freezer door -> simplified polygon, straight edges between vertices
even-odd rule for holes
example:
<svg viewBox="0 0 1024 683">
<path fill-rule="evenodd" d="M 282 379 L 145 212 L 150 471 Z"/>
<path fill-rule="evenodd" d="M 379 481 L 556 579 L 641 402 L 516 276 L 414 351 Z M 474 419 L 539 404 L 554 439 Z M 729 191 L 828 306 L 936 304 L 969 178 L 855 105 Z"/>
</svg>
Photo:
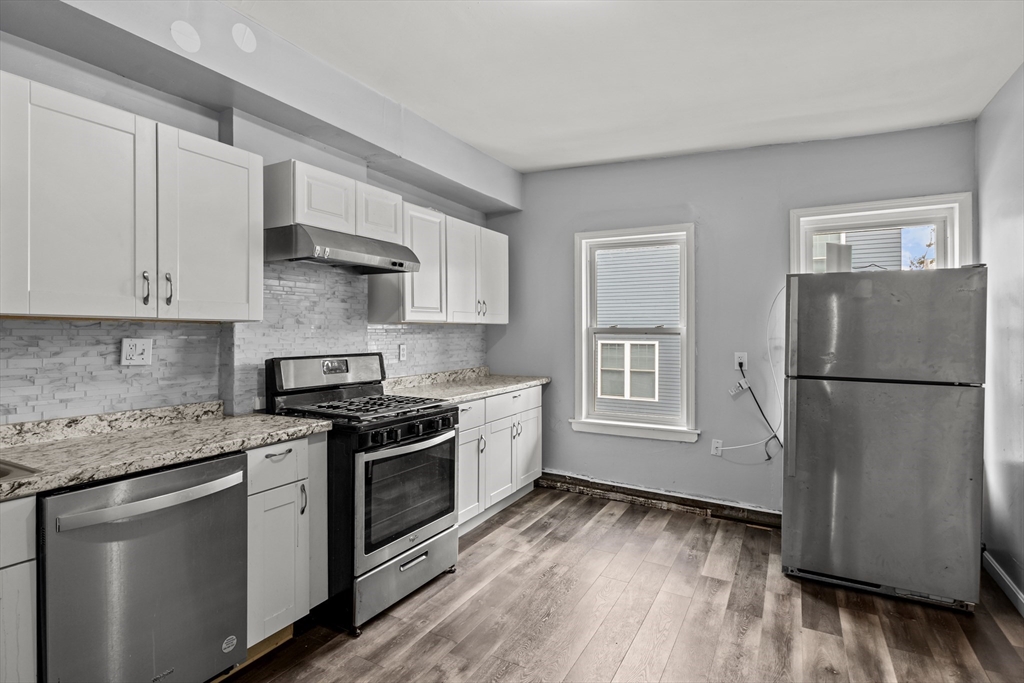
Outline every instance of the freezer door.
<svg viewBox="0 0 1024 683">
<path fill-rule="evenodd" d="M 782 541 L 784 566 L 872 584 L 974 603 L 978 600 L 981 545 L 982 456 L 984 388 L 826 380 L 790 379 L 786 387 L 787 409 Z"/>
<path fill-rule="evenodd" d="M 980 384 L 985 382 L 985 344 L 987 268 L 981 267 L 925 271 L 815 274 L 789 275 L 787 297 L 787 376 L 797 377 L 858 378 L 899 381 Z"/>
</svg>

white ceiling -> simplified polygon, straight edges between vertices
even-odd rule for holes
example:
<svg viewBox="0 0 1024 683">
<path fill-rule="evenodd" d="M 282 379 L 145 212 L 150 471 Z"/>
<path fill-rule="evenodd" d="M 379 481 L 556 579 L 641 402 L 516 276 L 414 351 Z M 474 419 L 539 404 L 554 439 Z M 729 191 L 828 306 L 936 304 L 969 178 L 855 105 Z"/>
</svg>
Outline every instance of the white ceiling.
<svg viewBox="0 0 1024 683">
<path fill-rule="evenodd" d="M 529 171 L 728 148 L 845 137 L 973 119 L 1024 60 L 1024 1 L 986 1 L 709 1 L 452 1 L 225 0 L 230 5 L 276 33 L 486 153 L 519 170 Z"/>
</svg>

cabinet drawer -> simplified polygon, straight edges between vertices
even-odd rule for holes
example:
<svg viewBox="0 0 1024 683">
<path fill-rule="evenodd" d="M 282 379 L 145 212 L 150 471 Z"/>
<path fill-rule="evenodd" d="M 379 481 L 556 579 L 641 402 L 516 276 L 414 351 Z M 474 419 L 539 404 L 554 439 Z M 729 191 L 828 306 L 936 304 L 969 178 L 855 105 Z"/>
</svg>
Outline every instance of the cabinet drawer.
<svg viewBox="0 0 1024 683">
<path fill-rule="evenodd" d="M 488 422 L 504 418 L 529 409 L 541 406 L 541 387 L 538 386 L 486 398 L 486 413 Z"/>
<path fill-rule="evenodd" d="M 479 400 L 459 405 L 459 428 L 464 431 L 479 427 L 485 423 L 485 400 Z"/>
<path fill-rule="evenodd" d="M 262 447 L 247 451 L 249 486 L 248 491 L 250 495 L 308 477 L 308 441 L 304 438 Z"/>
<path fill-rule="evenodd" d="M 33 496 L 0 503 L 0 568 L 28 560 L 36 557 L 36 498 Z"/>
</svg>

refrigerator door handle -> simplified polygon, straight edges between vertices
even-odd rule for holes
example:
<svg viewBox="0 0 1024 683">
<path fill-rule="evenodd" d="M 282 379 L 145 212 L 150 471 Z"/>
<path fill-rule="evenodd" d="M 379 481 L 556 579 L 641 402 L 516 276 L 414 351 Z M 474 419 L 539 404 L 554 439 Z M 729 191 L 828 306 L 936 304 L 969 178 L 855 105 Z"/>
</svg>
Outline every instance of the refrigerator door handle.
<svg viewBox="0 0 1024 683">
<path fill-rule="evenodd" d="M 798 313 L 799 309 L 798 292 L 799 278 L 791 274 L 787 281 L 787 302 L 786 311 L 788 322 L 788 327 L 786 357 L 786 373 L 789 377 L 798 375 Z"/>
<path fill-rule="evenodd" d="M 785 477 L 796 477 L 797 439 L 795 426 L 796 422 L 797 381 L 790 378 L 787 382 L 786 401 L 786 417 L 784 427 L 784 431 L 786 435 L 786 445 L 784 449 L 785 469 Z"/>
</svg>

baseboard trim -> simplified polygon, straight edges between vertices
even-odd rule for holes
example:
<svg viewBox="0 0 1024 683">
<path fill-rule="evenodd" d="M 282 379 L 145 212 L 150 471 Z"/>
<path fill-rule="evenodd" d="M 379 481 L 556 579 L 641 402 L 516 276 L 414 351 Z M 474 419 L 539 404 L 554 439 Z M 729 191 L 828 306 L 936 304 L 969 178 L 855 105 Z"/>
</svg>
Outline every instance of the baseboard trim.
<svg viewBox="0 0 1024 683">
<path fill-rule="evenodd" d="M 988 572 L 1010 600 L 1019 613 L 1024 617 L 1024 593 L 1021 588 L 1016 586 L 999 564 L 995 561 L 987 551 L 982 554 L 983 565 Z"/>
<path fill-rule="evenodd" d="M 646 490 L 614 483 L 580 478 L 575 476 L 544 471 L 536 486 L 584 494 L 596 497 L 662 509 L 692 513 L 697 515 L 777 528 L 781 527 L 781 514 L 765 510 L 752 509 L 722 502 L 702 500 L 674 494 Z"/>
<path fill-rule="evenodd" d="M 534 489 L 534 482 L 531 485 L 521 488 L 479 514 L 463 523 L 459 524 L 458 531 L 459 538 L 492 517 L 499 512 L 508 507 L 529 493 Z"/>
</svg>

